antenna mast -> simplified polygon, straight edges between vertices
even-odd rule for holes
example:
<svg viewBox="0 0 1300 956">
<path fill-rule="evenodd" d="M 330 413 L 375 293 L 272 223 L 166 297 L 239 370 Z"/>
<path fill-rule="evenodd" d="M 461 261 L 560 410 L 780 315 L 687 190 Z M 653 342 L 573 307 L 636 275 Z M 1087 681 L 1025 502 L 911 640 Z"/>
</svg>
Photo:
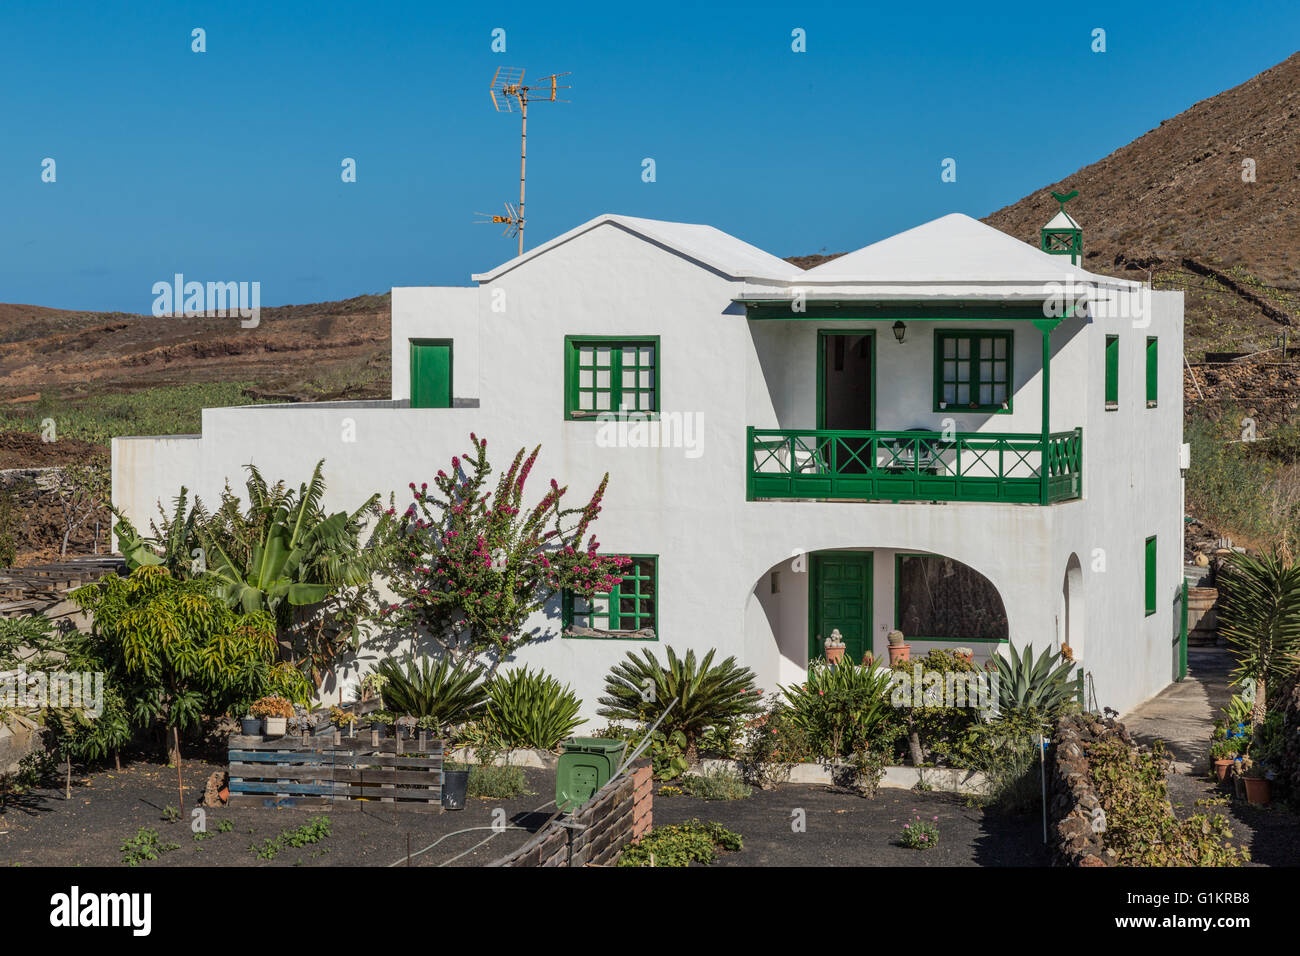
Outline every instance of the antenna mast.
<svg viewBox="0 0 1300 956">
<path fill-rule="evenodd" d="M 554 74 L 543 77 L 533 85 L 523 85 L 523 68 L 500 67 L 495 74 L 489 91 L 496 111 L 510 113 L 518 109 L 521 117 L 520 189 L 517 208 L 505 202 L 506 216 L 495 215 L 478 221 L 507 225 L 504 234 L 518 236 L 518 255 L 523 254 L 523 231 L 525 227 L 525 205 L 527 112 L 529 100 L 557 102 L 557 92 L 561 89 L 569 89 L 569 85 L 560 85 L 557 80 L 570 74 L 566 73 Z"/>
</svg>

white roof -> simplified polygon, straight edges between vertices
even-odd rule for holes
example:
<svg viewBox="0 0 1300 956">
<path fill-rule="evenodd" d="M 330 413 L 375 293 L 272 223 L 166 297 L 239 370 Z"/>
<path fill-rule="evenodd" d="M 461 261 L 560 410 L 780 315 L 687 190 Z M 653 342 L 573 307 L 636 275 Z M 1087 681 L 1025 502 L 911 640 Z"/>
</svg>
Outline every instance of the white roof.
<svg viewBox="0 0 1300 956">
<path fill-rule="evenodd" d="M 964 214 L 955 213 L 938 218 L 822 264 L 802 274 L 800 285 L 876 285 L 899 287 L 930 285 L 974 287 L 1038 287 L 1067 279 L 1082 283 L 1134 285 L 1126 280 L 1098 276 L 1070 264 L 1068 257 L 1050 255 Z"/>
<path fill-rule="evenodd" d="M 1080 228 L 1077 222 L 1073 220 L 1066 211 L 1062 209 L 1042 228 L 1049 229 L 1076 229 Z"/>
<path fill-rule="evenodd" d="M 490 281 L 549 250 L 602 225 L 612 224 L 666 247 L 726 275 L 737 279 L 780 282 L 804 274 L 798 267 L 709 225 L 671 222 L 610 214 L 603 214 L 484 273 L 471 276 L 477 283 Z"/>
</svg>

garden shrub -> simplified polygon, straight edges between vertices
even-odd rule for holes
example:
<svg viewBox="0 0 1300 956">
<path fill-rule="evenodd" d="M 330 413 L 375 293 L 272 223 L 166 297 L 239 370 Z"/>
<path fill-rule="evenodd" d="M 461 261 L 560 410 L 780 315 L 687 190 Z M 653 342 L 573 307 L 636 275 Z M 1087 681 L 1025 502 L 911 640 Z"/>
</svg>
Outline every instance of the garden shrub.
<svg viewBox="0 0 1300 956">
<path fill-rule="evenodd" d="M 766 711 L 750 724 L 739 758 L 742 773 L 746 782 L 767 790 L 788 779 L 792 767 L 811 758 L 812 750 L 806 730 L 791 720 L 789 709 L 775 702 Z"/>
<path fill-rule="evenodd" d="M 486 704 L 488 693 L 487 684 L 481 680 L 485 669 L 468 658 L 455 661 L 445 654 L 433 662 L 427 657 L 418 662 L 408 658 L 404 665 L 391 657 L 379 662 L 375 671 L 382 680 L 382 698 L 386 710 L 397 716 L 410 716 L 424 720 L 424 725 L 436 728 L 461 723 L 475 717 Z"/>
<path fill-rule="evenodd" d="M 1250 859 L 1249 850 L 1229 843 L 1233 833 L 1222 815 L 1196 814 L 1180 821 L 1169 802 L 1166 781 L 1166 754 L 1159 740 L 1149 752 L 1130 747 L 1119 740 L 1105 740 L 1089 746 L 1087 754 L 1091 775 L 1106 816 L 1105 845 L 1116 854 L 1118 865 L 1153 867 L 1182 866 L 1239 866 Z"/>
<path fill-rule="evenodd" d="M 697 819 L 681 824 L 655 827 L 638 842 L 626 848 L 617 863 L 621 867 L 669 866 L 682 867 L 694 862 L 706 865 L 712 863 L 721 851 L 740 851 L 743 847 L 742 837 L 714 822 L 703 823 Z"/>
<path fill-rule="evenodd" d="M 805 683 L 781 688 L 785 699 L 789 722 L 804 733 L 812 756 L 833 760 L 872 750 L 890 748 L 901 730 L 897 713 L 891 702 L 891 670 L 874 666 L 860 665 L 845 660 L 835 664 L 819 661 L 811 662 Z"/>
<path fill-rule="evenodd" d="M 665 647 L 667 662 L 662 664 L 649 649 L 643 649 L 641 657 L 630 651 L 626 660 L 615 666 L 606 678 L 606 694 L 599 699 L 599 713 L 616 721 L 654 722 L 671 702 L 677 701 L 658 728 L 668 735 L 679 730 L 685 737 L 687 752 L 693 755 L 699 740 L 708 729 L 731 725 L 754 716 L 762 709 L 753 671 L 738 664 L 733 656 L 713 665 L 715 651 L 710 649 L 698 663 L 694 649 L 680 659 L 671 647 Z"/>
<path fill-rule="evenodd" d="M 934 700 L 932 706 L 928 695 L 923 698 L 923 706 L 905 706 L 899 710 L 914 764 L 942 763 L 951 766 L 964 766 L 972 739 L 972 731 L 983 719 L 976 701 L 969 701 L 966 707 L 944 706 L 942 699 Z M 914 683 L 919 679 L 923 688 L 936 684 L 945 687 L 958 681 L 968 682 L 980 672 L 972 663 L 951 653 L 935 648 L 922 658 L 894 665 L 894 674 L 905 675 Z"/>
<path fill-rule="evenodd" d="M 691 795 L 707 801 L 725 801 L 748 798 L 752 792 L 739 773 L 725 767 L 688 775 L 683 778 L 683 788 Z"/>
<path fill-rule="evenodd" d="M 487 730 L 502 747 L 554 750 L 562 740 L 568 738 L 583 721 L 578 715 L 581 703 L 570 687 L 547 674 L 524 667 L 514 669 L 493 679 L 487 686 L 488 695 L 482 720 Z"/>
</svg>

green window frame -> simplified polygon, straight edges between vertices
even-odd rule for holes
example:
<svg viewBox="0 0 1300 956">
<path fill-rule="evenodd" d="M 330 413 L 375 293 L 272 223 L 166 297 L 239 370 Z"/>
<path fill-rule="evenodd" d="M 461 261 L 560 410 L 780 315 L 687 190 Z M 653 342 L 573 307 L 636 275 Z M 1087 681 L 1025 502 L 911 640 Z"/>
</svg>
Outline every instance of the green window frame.
<svg viewBox="0 0 1300 956">
<path fill-rule="evenodd" d="M 1108 411 L 1118 409 L 1119 391 L 1119 335 L 1106 335 L 1105 340 L 1105 406 Z"/>
<path fill-rule="evenodd" d="M 1156 536 L 1152 536 L 1145 539 L 1144 558 L 1144 598 L 1145 616 L 1150 616 L 1156 613 L 1157 590 L 1156 586 L 1157 556 L 1157 549 Z"/>
<path fill-rule="evenodd" d="M 1146 404 L 1148 408 L 1157 407 L 1158 391 L 1158 342 L 1157 337 L 1151 336 L 1146 338 Z"/>
<path fill-rule="evenodd" d="M 1011 414 L 1013 399 L 1013 351 L 1014 339 L 1012 331 L 959 331 L 937 330 L 934 334 L 934 411 L 957 409 L 1003 414 Z"/>
<path fill-rule="evenodd" d="M 565 337 L 564 349 L 565 387 L 565 420 L 594 420 L 603 414 L 639 414 L 656 419 L 660 409 L 660 342 L 658 336 L 590 336 L 570 335 Z"/>
<path fill-rule="evenodd" d="M 567 589 L 562 595 L 563 636 L 570 638 L 638 640 L 658 640 L 658 555 L 630 554 L 621 556 L 631 559 L 633 563 L 625 569 L 621 582 L 606 595 L 600 593 L 590 600 Z"/>
</svg>

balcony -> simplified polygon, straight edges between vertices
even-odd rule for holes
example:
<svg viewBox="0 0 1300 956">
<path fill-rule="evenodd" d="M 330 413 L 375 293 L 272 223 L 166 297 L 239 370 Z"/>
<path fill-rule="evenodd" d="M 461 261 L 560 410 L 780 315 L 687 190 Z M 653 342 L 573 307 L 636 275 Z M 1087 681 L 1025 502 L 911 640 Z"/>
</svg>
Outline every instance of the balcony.
<svg viewBox="0 0 1300 956">
<path fill-rule="evenodd" d="M 877 431 L 817 429 L 762 429 L 750 427 L 748 433 L 747 500 L 796 499 L 879 501 L 957 501 L 1046 504 L 1082 497 L 1082 429 L 1047 435 L 980 432 L 949 434 L 925 431 Z"/>
</svg>

